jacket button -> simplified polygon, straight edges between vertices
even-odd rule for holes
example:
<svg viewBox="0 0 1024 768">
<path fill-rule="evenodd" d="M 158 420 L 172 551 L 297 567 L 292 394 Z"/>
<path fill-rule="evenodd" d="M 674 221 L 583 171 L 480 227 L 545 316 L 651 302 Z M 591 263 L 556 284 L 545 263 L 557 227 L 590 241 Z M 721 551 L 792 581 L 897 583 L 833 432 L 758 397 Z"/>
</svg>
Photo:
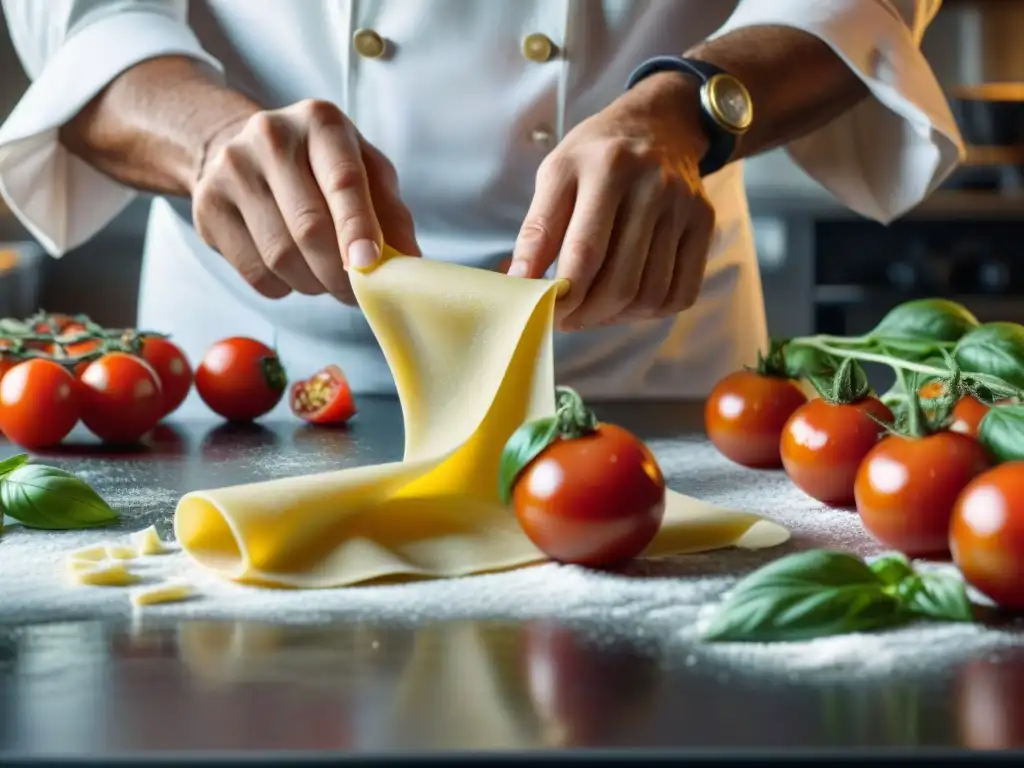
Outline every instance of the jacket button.
<svg viewBox="0 0 1024 768">
<path fill-rule="evenodd" d="M 550 127 L 546 125 L 537 125 L 531 132 L 531 141 L 536 144 L 545 147 L 549 147 L 552 143 L 554 138 L 554 134 Z"/>
<path fill-rule="evenodd" d="M 384 53 L 386 47 L 383 39 L 376 31 L 369 29 L 358 29 L 353 36 L 353 45 L 357 53 L 363 57 L 373 59 L 381 57 Z"/>
<path fill-rule="evenodd" d="M 525 37 L 522 43 L 522 52 L 525 58 L 531 61 L 541 63 L 549 61 L 554 55 L 556 51 L 556 46 L 547 36 L 541 33 L 534 33 Z"/>
</svg>

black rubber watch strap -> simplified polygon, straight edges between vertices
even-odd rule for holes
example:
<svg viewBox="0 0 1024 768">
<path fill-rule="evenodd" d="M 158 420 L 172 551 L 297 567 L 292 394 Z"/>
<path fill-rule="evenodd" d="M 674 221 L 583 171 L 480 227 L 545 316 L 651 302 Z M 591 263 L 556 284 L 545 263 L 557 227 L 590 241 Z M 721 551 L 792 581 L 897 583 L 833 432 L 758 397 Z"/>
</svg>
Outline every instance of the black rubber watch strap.
<svg viewBox="0 0 1024 768">
<path fill-rule="evenodd" d="M 625 88 L 629 90 L 642 80 L 658 72 L 673 71 L 696 77 L 702 86 L 716 74 L 725 74 L 724 70 L 707 62 L 675 56 L 660 56 L 645 61 L 631 74 Z M 708 141 L 708 148 L 699 164 L 699 171 L 702 177 L 707 176 L 719 170 L 728 163 L 736 147 L 736 136 L 718 124 L 700 103 L 700 120 Z"/>
</svg>

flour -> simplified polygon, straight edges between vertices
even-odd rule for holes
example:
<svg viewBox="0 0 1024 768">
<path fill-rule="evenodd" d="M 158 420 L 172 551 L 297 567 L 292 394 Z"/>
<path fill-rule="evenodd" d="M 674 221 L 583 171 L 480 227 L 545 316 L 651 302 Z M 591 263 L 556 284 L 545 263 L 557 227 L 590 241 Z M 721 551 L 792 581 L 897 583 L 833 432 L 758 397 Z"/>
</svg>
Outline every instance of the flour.
<svg viewBox="0 0 1024 768">
<path fill-rule="evenodd" d="M 887 632 L 850 635 L 797 643 L 711 644 L 698 640 L 699 623 L 742 575 L 788 552 L 811 547 L 832 547 L 872 557 L 882 551 L 865 533 L 855 512 L 828 509 L 796 490 L 781 472 L 757 472 L 732 465 L 704 443 L 655 441 L 651 444 L 673 489 L 719 504 L 755 510 L 784 524 L 794 536 L 785 546 L 763 551 L 723 550 L 656 561 L 635 561 L 618 574 L 549 563 L 502 573 L 455 579 L 313 591 L 266 590 L 232 584 L 198 567 L 180 550 L 130 561 L 143 586 L 185 577 L 198 594 L 187 602 L 145 606 L 140 613 L 149 619 L 210 618 L 311 624 L 338 619 L 407 623 L 473 618 L 518 620 L 552 618 L 576 625 L 598 643 L 625 638 L 653 647 L 666 665 L 706 666 L 733 673 L 808 677 L 840 673 L 887 676 L 935 671 L 958 660 L 1024 644 L 1024 635 L 1018 627 L 988 628 L 979 625 L 922 623 Z M 117 474 L 119 484 L 103 494 L 126 517 L 115 529 L 52 533 L 12 527 L 0 538 L 0 624 L 132 616 L 128 589 L 74 586 L 62 564 L 72 549 L 120 539 L 153 523 L 168 537 L 177 494 L 167 489 L 144 489 L 120 482 L 125 470 Z M 278 457 L 276 466 L 268 454 L 265 470 L 279 477 L 293 460 Z M 301 456 L 294 456 L 294 473 L 314 471 Z"/>
</svg>

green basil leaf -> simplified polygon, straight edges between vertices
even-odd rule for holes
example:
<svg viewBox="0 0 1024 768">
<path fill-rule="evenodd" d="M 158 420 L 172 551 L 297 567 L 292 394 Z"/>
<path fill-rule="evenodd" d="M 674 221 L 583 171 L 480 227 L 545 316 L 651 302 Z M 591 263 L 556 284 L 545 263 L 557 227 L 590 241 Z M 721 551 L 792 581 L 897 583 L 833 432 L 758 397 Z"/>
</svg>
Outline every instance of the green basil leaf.
<svg viewBox="0 0 1024 768">
<path fill-rule="evenodd" d="M 905 609 L 917 616 L 944 621 L 973 621 L 973 610 L 963 582 L 958 578 L 949 574 L 931 573 L 916 573 L 899 584 L 898 594 Z"/>
<path fill-rule="evenodd" d="M 0 477 L 8 474 L 19 467 L 29 462 L 29 454 L 19 454 L 0 461 Z"/>
<path fill-rule="evenodd" d="M 72 473 L 56 468 L 42 465 L 26 464 L 17 468 L 0 480 L 0 503 L 7 515 L 28 527 L 55 530 L 81 529 L 106 525 L 119 519 L 117 514 L 93 488 Z"/>
<path fill-rule="evenodd" d="M 813 380 L 818 377 L 831 377 L 840 366 L 840 361 L 832 355 L 821 351 L 815 348 L 794 342 L 786 345 L 784 352 L 786 375 L 793 379 L 804 378 Z"/>
<path fill-rule="evenodd" d="M 741 580 L 712 617 L 702 634 L 705 640 L 750 641 L 796 640 L 894 626 L 908 619 L 898 598 L 886 591 L 884 582 L 866 563 L 851 554 L 826 550 L 811 550 L 780 558 Z"/>
<path fill-rule="evenodd" d="M 993 456 L 1000 461 L 1024 460 L 1024 404 L 1008 404 L 992 406 L 982 419 L 979 426 L 979 438 Z"/>
<path fill-rule="evenodd" d="M 916 575 L 908 559 L 899 553 L 891 553 L 880 557 L 871 562 L 869 567 L 886 586 L 896 586 L 907 578 Z"/>
<path fill-rule="evenodd" d="M 983 373 L 995 376 L 1019 388 L 1024 388 L 1024 325 L 1008 322 L 993 322 L 978 327 L 961 338 L 954 349 L 954 357 L 964 371 L 971 373 Z"/>
<path fill-rule="evenodd" d="M 979 325 L 977 318 L 961 304 L 946 299 L 932 298 L 914 300 L 899 304 L 887 313 L 870 334 L 871 338 L 880 339 L 950 342 L 959 340 L 963 335 Z"/>
<path fill-rule="evenodd" d="M 499 461 L 499 495 L 504 505 L 510 503 L 515 482 L 521 471 L 558 437 L 558 419 L 553 417 L 526 422 L 514 432 L 505 445 Z"/>
</svg>

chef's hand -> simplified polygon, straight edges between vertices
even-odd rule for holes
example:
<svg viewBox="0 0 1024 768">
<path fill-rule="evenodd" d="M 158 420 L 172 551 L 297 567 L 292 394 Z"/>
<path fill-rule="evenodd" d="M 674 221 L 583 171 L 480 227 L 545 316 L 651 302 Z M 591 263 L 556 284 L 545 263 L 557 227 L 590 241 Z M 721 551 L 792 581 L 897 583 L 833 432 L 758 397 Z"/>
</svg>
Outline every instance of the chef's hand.
<svg viewBox="0 0 1024 768">
<path fill-rule="evenodd" d="M 699 294 L 716 219 L 697 169 L 707 144 L 700 127 L 696 86 L 682 74 L 661 73 L 644 80 L 600 112 L 573 128 L 540 165 L 534 198 L 517 239 L 509 274 L 538 278 L 558 258 L 557 276 L 570 280 L 570 290 L 556 305 L 556 319 L 561 330 L 572 330 L 676 314 L 692 306 Z"/>
<path fill-rule="evenodd" d="M 219 131 L 208 147 L 206 160 L 192 194 L 194 223 L 201 237 L 231 263 L 259 293 L 270 298 L 281 298 L 293 291 L 309 295 L 329 293 L 346 304 L 356 304 L 345 267 L 370 268 L 379 257 L 379 244 L 384 240 L 403 254 L 419 255 L 411 215 L 399 197 L 395 170 L 386 158 L 360 135 L 355 126 L 337 107 L 324 101 L 307 100 L 279 110 L 256 112 Z"/>
</svg>

